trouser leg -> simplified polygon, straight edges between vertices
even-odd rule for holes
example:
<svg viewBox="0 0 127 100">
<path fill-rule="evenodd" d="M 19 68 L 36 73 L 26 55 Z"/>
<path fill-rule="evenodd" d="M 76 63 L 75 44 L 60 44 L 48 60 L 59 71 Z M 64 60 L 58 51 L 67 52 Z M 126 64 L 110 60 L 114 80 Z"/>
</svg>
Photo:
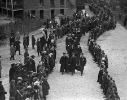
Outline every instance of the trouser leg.
<svg viewBox="0 0 127 100">
<path fill-rule="evenodd" d="M 13 60 L 15 60 L 14 57 L 14 55 L 12 56 Z"/>
</svg>

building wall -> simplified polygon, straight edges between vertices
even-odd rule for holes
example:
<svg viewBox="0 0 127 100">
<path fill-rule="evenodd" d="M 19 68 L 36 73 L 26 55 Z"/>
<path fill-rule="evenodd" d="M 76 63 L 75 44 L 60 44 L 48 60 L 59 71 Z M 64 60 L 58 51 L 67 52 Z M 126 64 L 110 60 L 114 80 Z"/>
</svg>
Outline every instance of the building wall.
<svg viewBox="0 0 127 100">
<path fill-rule="evenodd" d="M 66 10 L 65 11 L 67 16 L 72 16 L 75 11 L 76 13 L 76 6 L 71 5 L 69 1 L 70 0 L 66 0 Z M 75 1 L 75 3 L 76 3 L 76 0 Z M 76 4 L 75 4 L 75 5 L 76 5 Z"/>
<path fill-rule="evenodd" d="M 76 5 L 78 6 L 79 5 L 83 5 L 84 3 L 88 3 L 89 0 L 76 0 Z"/>
<path fill-rule="evenodd" d="M 51 10 L 55 10 L 55 15 L 58 14 L 60 14 L 60 9 L 64 9 L 64 14 L 67 15 L 72 15 L 74 13 L 75 9 L 74 8 L 76 7 L 72 7 L 69 2 L 68 0 L 64 0 L 64 6 L 61 6 L 60 4 L 60 0 L 54 0 L 55 6 L 53 7 L 50 6 L 50 0 L 44 0 L 44 6 L 42 6 L 39 4 L 39 0 L 24 0 L 24 12 L 31 12 L 31 10 L 36 10 L 36 18 L 40 18 L 40 10 L 44 10 L 44 18 L 47 19 L 47 18 L 50 19 L 51 17 Z"/>
</svg>

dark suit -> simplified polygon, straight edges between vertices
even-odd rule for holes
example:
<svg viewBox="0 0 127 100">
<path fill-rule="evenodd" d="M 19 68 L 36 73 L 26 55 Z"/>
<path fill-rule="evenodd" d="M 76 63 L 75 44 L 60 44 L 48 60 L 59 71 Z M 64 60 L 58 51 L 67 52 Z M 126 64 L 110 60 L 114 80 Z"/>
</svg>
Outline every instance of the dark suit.
<svg viewBox="0 0 127 100">
<path fill-rule="evenodd" d="M 70 63 L 72 75 L 73 75 L 74 71 L 75 73 L 75 69 L 77 62 L 76 57 L 74 56 L 72 56 L 70 60 Z"/>
<path fill-rule="evenodd" d="M 103 70 L 100 70 L 98 75 L 98 79 L 97 82 L 99 82 L 100 85 L 102 82 L 102 80 Z"/>
<path fill-rule="evenodd" d="M 60 72 L 62 72 L 63 75 L 64 69 L 66 69 L 67 65 L 67 57 L 66 56 L 62 56 L 60 59 L 60 65 L 61 63 Z"/>
<path fill-rule="evenodd" d="M 79 59 L 79 63 L 81 72 L 81 76 L 83 73 L 84 67 L 86 63 L 86 58 L 84 57 L 80 57 Z"/>
</svg>

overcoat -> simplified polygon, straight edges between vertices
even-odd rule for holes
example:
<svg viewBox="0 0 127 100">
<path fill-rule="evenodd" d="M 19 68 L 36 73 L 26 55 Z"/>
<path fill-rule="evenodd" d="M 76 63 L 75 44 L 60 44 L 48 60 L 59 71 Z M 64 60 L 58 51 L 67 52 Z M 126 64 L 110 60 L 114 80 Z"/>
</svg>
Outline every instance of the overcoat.
<svg viewBox="0 0 127 100">
<path fill-rule="evenodd" d="M 32 36 L 32 45 L 35 45 L 36 40 L 34 36 Z"/>
<path fill-rule="evenodd" d="M 67 57 L 66 56 L 62 56 L 60 59 L 60 65 L 61 63 L 60 72 L 64 72 L 64 69 L 66 69 L 67 63 Z"/>
<path fill-rule="evenodd" d="M 15 41 L 15 48 L 16 46 L 15 50 L 17 51 L 20 50 L 20 43 L 22 42 L 18 41 Z"/>
<path fill-rule="evenodd" d="M 49 84 L 46 79 L 44 79 L 42 84 L 43 92 L 43 96 L 45 96 L 49 94 L 50 85 Z"/>
<path fill-rule="evenodd" d="M 100 70 L 98 76 L 98 78 L 97 83 L 98 81 L 100 85 L 102 82 L 103 70 Z"/>
<path fill-rule="evenodd" d="M 31 68 L 33 72 L 36 72 L 36 67 L 34 59 L 31 58 L 30 60 L 31 62 Z"/>
<path fill-rule="evenodd" d="M 10 80 L 14 79 L 15 71 L 14 64 L 11 64 L 11 67 L 9 71 L 9 80 L 12 81 Z"/>
<path fill-rule="evenodd" d="M 72 73 L 75 69 L 77 62 L 77 60 L 75 56 L 72 56 L 70 60 L 70 63 L 71 71 Z"/>
</svg>

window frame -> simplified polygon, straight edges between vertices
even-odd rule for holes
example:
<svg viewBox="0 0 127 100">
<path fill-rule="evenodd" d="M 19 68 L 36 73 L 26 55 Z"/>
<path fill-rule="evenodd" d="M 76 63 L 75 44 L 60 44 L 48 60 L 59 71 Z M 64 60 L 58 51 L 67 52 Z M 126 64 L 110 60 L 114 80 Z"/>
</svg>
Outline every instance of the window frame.
<svg viewBox="0 0 127 100">
<path fill-rule="evenodd" d="M 64 6 L 65 5 L 65 1 L 64 0 L 60 0 L 60 6 Z"/>
<path fill-rule="evenodd" d="M 40 19 L 44 19 L 44 10 L 41 10 L 40 9 Z M 41 11 L 43 12 L 42 14 Z M 41 16 L 42 15 L 42 18 Z"/>
<path fill-rule="evenodd" d="M 60 9 L 60 14 L 63 14 L 64 15 L 65 14 L 65 10 L 63 9 Z M 63 13 L 61 11 L 63 10 Z"/>
<path fill-rule="evenodd" d="M 55 9 L 51 9 L 50 14 L 51 15 L 50 18 L 53 19 L 55 18 Z M 54 11 L 54 16 L 52 18 L 52 11 Z"/>
</svg>

